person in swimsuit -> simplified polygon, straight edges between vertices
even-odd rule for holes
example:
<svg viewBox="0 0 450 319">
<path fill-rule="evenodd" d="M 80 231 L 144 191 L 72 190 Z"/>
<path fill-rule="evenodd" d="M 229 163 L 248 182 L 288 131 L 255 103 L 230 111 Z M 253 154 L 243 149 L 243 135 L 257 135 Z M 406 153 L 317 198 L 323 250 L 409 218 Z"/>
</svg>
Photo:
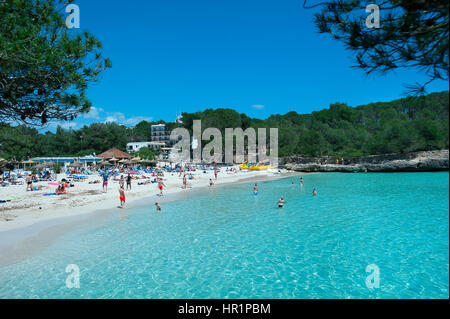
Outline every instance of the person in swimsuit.
<svg viewBox="0 0 450 319">
<path fill-rule="evenodd" d="M 283 207 L 285 203 L 284 196 L 282 196 L 278 202 L 278 206 L 279 208 L 283 208 Z"/>
<path fill-rule="evenodd" d="M 210 178 L 209 183 L 209 184 L 211 188 L 214 184 L 213 180 L 211 179 Z"/>
<path fill-rule="evenodd" d="M 119 190 L 120 200 L 120 204 L 122 208 L 123 208 L 123 207 L 125 204 L 125 192 L 123 186 L 124 185 L 122 185 Z"/>
<path fill-rule="evenodd" d="M 27 190 L 26 188 L 27 192 L 29 188 L 32 192 L 33 191 L 32 180 L 32 176 L 30 175 L 29 176 L 28 175 L 26 179 L 27 185 Z"/>
<path fill-rule="evenodd" d="M 303 186 L 303 177 L 301 177 L 300 180 L 300 185 Z"/>
<path fill-rule="evenodd" d="M 108 180 L 108 173 L 105 171 L 103 175 L 103 191 L 106 192 L 107 192 Z"/>
<path fill-rule="evenodd" d="M 160 196 L 163 196 L 163 187 L 167 187 L 166 186 L 163 182 L 162 178 L 161 177 L 158 181 L 158 185 L 160 192 Z"/>
<path fill-rule="evenodd" d="M 131 181 L 132 179 L 130 173 L 129 173 L 126 178 L 126 182 L 127 186 L 126 189 L 129 190 L 127 189 L 131 190 Z"/>
<path fill-rule="evenodd" d="M 156 202 L 155 204 L 157 213 L 158 212 L 161 212 L 161 205 L 160 207 L 159 203 Z"/>
<path fill-rule="evenodd" d="M 313 194 L 312 192 L 313 196 L 315 196 L 317 195 L 317 192 L 315 188 L 313 190 Z"/>
<path fill-rule="evenodd" d="M 187 181 L 186 174 L 184 174 L 183 177 L 183 188 L 186 189 L 187 187 Z"/>
<path fill-rule="evenodd" d="M 257 195 L 259 191 L 259 189 L 256 183 L 255 184 L 253 188 L 254 195 Z"/>
<path fill-rule="evenodd" d="M 122 174 L 119 181 L 119 188 L 124 188 L 124 178 Z"/>
</svg>

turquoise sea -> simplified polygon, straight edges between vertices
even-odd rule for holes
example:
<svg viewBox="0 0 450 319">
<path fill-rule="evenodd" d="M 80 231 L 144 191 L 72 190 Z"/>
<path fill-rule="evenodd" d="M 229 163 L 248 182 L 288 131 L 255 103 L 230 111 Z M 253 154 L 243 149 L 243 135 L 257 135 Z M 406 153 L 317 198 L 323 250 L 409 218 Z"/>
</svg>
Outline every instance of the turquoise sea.
<svg viewBox="0 0 450 319">
<path fill-rule="evenodd" d="M 299 186 L 298 177 L 258 183 L 261 192 L 256 196 L 252 194 L 253 182 L 210 189 L 199 192 L 186 193 L 176 200 L 162 204 L 162 214 L 157 214 L 152 205 L 108 212 L 108 217 L 78 226 L 58 237 L 37 254 L 15 264 L 0 267 L 0 298 L 449 298 L 449 172 L 432 173 L 394 173 L 344 174 L 334 173 L 305 175 L 303 188 Z M 76 264 L 80 270 L 80 288 L 66 288 L 66 266 Z M 379 271 L 379 288 L 368 288 L 365 281 L 373 272 L 366 272 L 367 265 L 375 265 Z M 280 210 L 275 204 L 282 194 L 288 203 Z M 318 197 L 311 196 L 313 187 L 317 189 Z"/>
</svg>

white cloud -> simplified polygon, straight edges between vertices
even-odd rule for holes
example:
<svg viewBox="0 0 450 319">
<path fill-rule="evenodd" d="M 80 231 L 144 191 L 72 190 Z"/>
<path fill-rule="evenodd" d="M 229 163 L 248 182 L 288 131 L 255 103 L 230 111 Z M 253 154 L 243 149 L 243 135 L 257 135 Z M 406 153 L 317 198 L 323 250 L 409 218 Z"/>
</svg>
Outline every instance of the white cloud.
<svg viewBox="0 0 450 319">
<path fill-rule="evenodd" d="M 256 104 L 258 105 L 253 105 L 252 108 L 260 110 L 264 109 L 264 105 L 262 105 Z"/>
<path fill-rule="evenodd" d="M 102 108 L 98 109 L 95 107 L 91 107 L 90 112 L 87 113 L 82 115 L 83 118 L 88 119 L 100 119 L 100 112 L 104 111 L 103 110 Z"/>
<path fill-rule="evenodd" d="M 113 112 L 115 113 L 111 113 L 105 118 L 105 123 L 111 122 L 115 122 L 115 123 L 127 126 L 134 126 L 140 122 L 143 121 L 150 121 L 154 120 L 150 117 L 138 116 L 127 118 L 126 117 L 123 113 L 119 112 Z"/>
</svg>

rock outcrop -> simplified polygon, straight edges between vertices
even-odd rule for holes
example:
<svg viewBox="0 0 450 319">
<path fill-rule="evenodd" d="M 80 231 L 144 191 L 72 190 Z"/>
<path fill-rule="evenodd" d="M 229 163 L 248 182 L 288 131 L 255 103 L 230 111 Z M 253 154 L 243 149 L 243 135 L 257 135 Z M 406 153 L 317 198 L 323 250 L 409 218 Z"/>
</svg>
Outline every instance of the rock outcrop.
<svg viewBox="0 0 450 319">
<path fill-rule="evenodd" d="M 438 151 L 428 151 L 404 153 L 377 155 L 362 157 L 345 158 L 342 165 L 342 160 L 339 160 L 339 164 L 336 164 L 336 158 L 326 157 L 302 157 L 298 156 L 284 158 L 280 160 L 280 166 L 289 170 L 305 172 L 402 172 L 425 171 L 449 171 L 449 150 L 440 150 Z"/>
</svg>

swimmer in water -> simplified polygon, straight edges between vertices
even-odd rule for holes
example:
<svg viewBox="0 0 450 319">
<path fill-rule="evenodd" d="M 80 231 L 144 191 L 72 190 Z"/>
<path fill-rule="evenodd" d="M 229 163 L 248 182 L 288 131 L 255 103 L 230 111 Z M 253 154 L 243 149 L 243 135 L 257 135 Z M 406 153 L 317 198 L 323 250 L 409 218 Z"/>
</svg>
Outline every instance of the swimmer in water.
<svg viewBox="0 0 450 319">
<path fill-rule="evenodd" d="M 284 204 L 286 203 L 284 199 L 284 196 L 283 196 L 279 199 L 278 204 L 278 206 L 279 208 L 283 208 Z"/>
<path fill-rule="evenodd" d="M 303 177 L 301 177 L 300 180 L 300 185 L 303 186 Z"/>
<path fill-rule="evenodd" d="M 253 191 L 254 195 L 257 195 L 259 191 L 259 189 L 256 183 L 255 184 L 253 188 Z"/>
<path fill-rule="evenodd" d="M 158 212 L 161 212 L 161 205 L 160 207 L 159 203 L 156 202 L 155 204 L 157 213 Z"/>
<path fill-rule="evenodd" d="M 315 196 L 317 195 L 317 192 L 315 188 L 314 188 L 312 193 L 314 197 Z"/>
</svg>

